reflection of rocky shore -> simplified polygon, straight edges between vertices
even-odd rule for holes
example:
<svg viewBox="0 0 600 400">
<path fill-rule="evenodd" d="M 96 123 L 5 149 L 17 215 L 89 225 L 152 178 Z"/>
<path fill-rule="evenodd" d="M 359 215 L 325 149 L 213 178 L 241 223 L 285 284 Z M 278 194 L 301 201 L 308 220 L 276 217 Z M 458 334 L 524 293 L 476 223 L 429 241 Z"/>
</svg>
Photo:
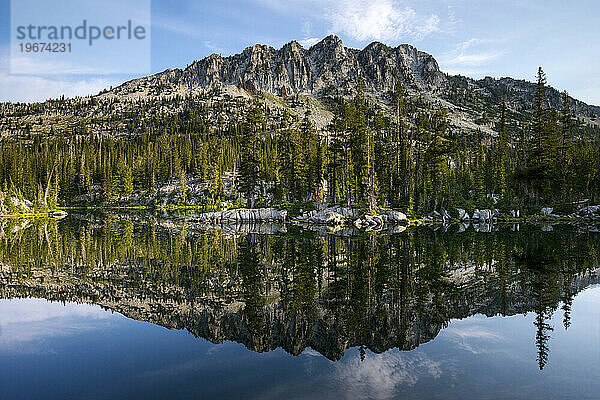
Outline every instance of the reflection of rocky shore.
<svg viewBox="0 0 600 400">
<path fill-rule="evenodd" d="M 553 232 L 549 248 L 563 244 L 572 250 L 533 248 L 522 242 L 527 236 L 509 231 L 482 235 L 463 233 L 451 237 L 441 236 L 429 229 L 383 238 L 306 237 L 306 233 L 298 237 L 276 230 L 276 236 L 255 234 L 274 232 L 253 226 L 240 238 L 227 238 L 217 233 L 188 236 L 183 231 L 175 235 L 117 220 L 89 229 L 87 225 L 42 227 L 48 241 L 37 242 L 38 232 L 31 226 L 12 243 L 5 235 L 1 256 L 0 293 L 1 298 L 32 297 L 97 304 L 135 319 L 177 329 L 186 329 L 195 335 L 216 342 L 230 340 L 242 343 L 250 349 L 260 352 L 280 347 L 295 355 L 310 347 L 331 359 L 339 359 L 349 347 L 364 345 L 377 353 L 394 347 L 408 350 L 433 339 L 450 319 L 481 313 L 489 316 L 552 309 L 569 302 L 573 295 L 589 285 L 599 281 L 600 267 L 584 268 L 576 256 L 595 249 L 589 238 Z"/>
<path fill-rule="evenodd" d="M 63 275 L 36 271 L 26 280 L 3 267 L 0 277 L 1 283 L 0 294 L 1 298 L 36 297 L 59 301 L 69 301 L 97 304 L 137 320 L 146 321 L 172 329 L 186 329 L 195 335 L 215 343 L 230 340 L 242 343 L 251 350 L 262 352 L 280 347 L 295 355 L 310 347 L 331 359 L 339 359 L 347 348 L 363 345 L 375 352 L 381 352 L 396 347 L 407 351 L 435 338 L 450 318 L 463 318 L 479 313 L 490 316 L 502 313 L 512 315 L 535 310 L 535 300 L 522 292 L 516 283 L 506 299 L 507 308 L 503 310 L 499 292 L 494 286 L 487 289 L 476 280 L 461 284 L 460 294 L 450 295 L 445 300 L 447 307 L 444 314 L 436 313 L 430 299 L 422 305 L 417 298 L 406 299 L 402 306 L 392 300 L 393 294 L 389 293 L 390 303 L 383 302 L 370 312 L 363 328 L 358 330 L 348 325 L 352 311 L 347 306 L 333 307 L 327 300 L 317 299 L 311 313 L 291 313 L 279 300 L 264 306 L 261 311 L 258 330 L 248 318 L 243 302 L 233 294 L 221 298 L 210 296 L 199 298 L 186 298 L 185 291 L 178 287 L 166 288 L 149 287 L 141 290 L 99 282 L 80 280 L 67 273 Z M 600 282 L 600 268 L 576 277 L 570 289 L 573 295 L 591 284 Z M 432 310 L 421 314 L 419 309 Z"/>
</svg>

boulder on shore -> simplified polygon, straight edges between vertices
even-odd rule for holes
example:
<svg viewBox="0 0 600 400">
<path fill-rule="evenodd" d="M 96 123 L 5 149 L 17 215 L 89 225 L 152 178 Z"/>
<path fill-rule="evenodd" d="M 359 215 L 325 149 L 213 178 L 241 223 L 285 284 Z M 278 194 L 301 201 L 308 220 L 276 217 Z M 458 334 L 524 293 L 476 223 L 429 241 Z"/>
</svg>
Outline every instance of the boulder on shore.
<svg viewBox="0 0 600 400">
<path fill-rule="evenodd" d="M 308 218 L 307 222 L 314 224 L 330 225 L 331 226 L 340 225 L 344 224 L 345 220 L 344 216 L 328 208 Z"/>
<path fill-rule="evenodd" d="M 459 208 L 457 208 L 458 216 L 459 221 L 466 221 L 470 219 L 470 217 L 466 210 Z"/>
<path fill-rule="evenodd" d="M 410 222 L 407 216 L 403 213 L 399 211 L 390 209 L 382 209 L 378 211 L 385 219 L 387 223 L 402 224 L 406 224 L 406 226 Z"/>
<path fill-rule="evenodd" d="M 57 210 L 50 213 L 50 216 L 57 219 L 61 219 L 67 216 L 68 215 L 66 211 L 62 210 Z"/>
<path fill-rule="evenodd" d="M 600 210 L 600 205 L 593 205 L 589 206 L 583 207 L 580 209 L 580 214 L 594 214 L 599 212 Z"/>
<path fill-rule="evenodd" d="M 374 228 L 383 226 L 383 219 L 381 216 L 377 215 L 371 216 L 373 215 L 364 215 L 363 217 L 358 219 L 354 221 L 354 225 L 358 228 Z"/>
<path fill-rule="evenodd" d="M 321 204 L 317 209 L 301 213 L 296 219 L 299 221 L 303 221 L 311 224 L 324 225 L 344 225 L 349 219 L 353 219 L 359 217 L 360 211 L 351 207 L 335 206 L 325 207 Z"/>
<path fill-rule="evenodd" d="M 199 214 L 196 218 L 200 222 L 223 223 L 271 222 L 285 222 L 287 218 L 287 210 L 278 210 L 274 208 L 262 208 L 260 209 L 243 209 L 229 210 L 214 212 L 208 212 Z"/>
<path fill-rule="evenodd" d="M 441 211 L 442 220 L 445 222 L 448 221 L 452 219 L 450 215 L 447 210 L 443 209 Z"/>
<path fill-rule="evenodd" d="M 431 212 L 428 217 L 432 220 L 435 221 L 441 221 L 442 219 L 440 213 L 434 210 L 434 211 Z"/>
<path fill-rule="evenodd" d="M 482 210 L 476 209 L 473 213 L 472 218 L 470 219 L 477 221 L 490 221 L 493 219 L 493 215 L 492 211 L 488 209 L 484 209 Z"/>
</svg>

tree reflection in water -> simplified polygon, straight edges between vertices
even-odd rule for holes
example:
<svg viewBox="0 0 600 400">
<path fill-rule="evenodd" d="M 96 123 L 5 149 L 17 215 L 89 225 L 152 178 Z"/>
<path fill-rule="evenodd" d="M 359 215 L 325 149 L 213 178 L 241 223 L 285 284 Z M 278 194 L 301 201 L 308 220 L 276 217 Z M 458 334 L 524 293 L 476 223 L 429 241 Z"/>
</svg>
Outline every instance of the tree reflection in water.
<svg viewBox="0 0 600 400">
<path fill-rule="evenodd" d="M 539 366 L 542 370 L 548 361 L 552 327 L 548 321 L 560 306 L 564 312 L 564 328 L 570 327 L 570 306 L 575 293 L 598 280 L 598 238 L 571 226 L 556 227 L 552 232 L 543 232 L 537 226 L 522 226 L 519 232 L 508 228 L 486 233 L 452 227 L 442 234 L 430 228 L 413 228 L 398 234 L 361 233 L 353 236 L 320 235 L 289 226 L 285 233 L 267 234 L 250 233 L 226 234 L 218 230 L 201 230 L 194 226 L 147 218 L 129 218 L 87 215 L 79 218 L 71 217 L 61 221 L 3 222 L 0 226 L 1 298 L 32 297 L 97 304 L 135 319 L 188 331 L 216 343 L 229 339 L 242 343 L 251 350 L 261 352 L 281 347 L 295 356 L 310 347 L 332 360 L 340 359 L 347 348 L 358 346 L 363 356 L 366 348 L 377 353 L 393 348 L 409 350 L 433 339 L 454 318 L 462 318 L 479 313 L 489 316 L 534 312 Z"/>
</svg>

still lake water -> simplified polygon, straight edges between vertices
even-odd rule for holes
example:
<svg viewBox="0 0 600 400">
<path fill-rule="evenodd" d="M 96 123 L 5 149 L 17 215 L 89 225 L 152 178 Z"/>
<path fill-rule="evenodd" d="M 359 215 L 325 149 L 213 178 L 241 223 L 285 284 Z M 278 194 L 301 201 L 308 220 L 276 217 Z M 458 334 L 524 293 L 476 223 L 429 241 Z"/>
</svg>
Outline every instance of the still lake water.
<svg viewBox="0 0 600 400">
<path fill-rule="evenodd" d="M 130 216 L 85 214 L 49 222 L 0 222 L 0 399 L 103 399 L 278 398 L 541 399 L 599 399 L 600 389 L 600 235 L 571 226 L 507 226 L 479 233 L 471 227 L 413 228 L 395 234 L 343 232 L 329 234 L 288 227 L 242 227 L 240 232 L 203 229 L 193 224 L 142 215 Z"/>
</svg>

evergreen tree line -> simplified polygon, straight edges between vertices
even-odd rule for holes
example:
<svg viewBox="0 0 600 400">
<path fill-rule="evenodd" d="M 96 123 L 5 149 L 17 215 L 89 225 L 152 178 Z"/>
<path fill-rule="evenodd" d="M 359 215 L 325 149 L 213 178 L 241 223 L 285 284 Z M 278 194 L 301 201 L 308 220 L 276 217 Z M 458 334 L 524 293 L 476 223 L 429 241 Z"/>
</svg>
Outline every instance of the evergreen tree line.
<svg viewBox="0 0 600 400">
<path fill-rule="evenodd" d="M 207 186 L 206 198 L 211 201 L 225 199 L 223 180 L 226 175 L 234 178 L 237 194 L 249 206 L 319 201 L 356 206 L 368 210 L 384 207 L 400 208 L 412 215 L 427 213 L 436 209 L 491 207 L 498 200 L 501 208 L 568 204 L 581 199 L 600 200 L 600 138 L 598 130 L 577 124 L 570 109 L 570 98 L 565 91 L 561 110 L 547 106 L 545 73 L 539 68 L 534 111 L 528 124 L 514 124 L 509 107 L 504 102 L 496 111 L 495 136 L 480 132 L 458 133 L 451 126 L 447 112 L 441 108 L 424 108 L 408 95 L 401 84 L 396 85 L 389 108 L 381 108 L 363 92 L 361 82 L 354 99 L 335 98 L 332 102 L 334 117 L 325 133 L 314 128 L 309 112 L 299 121 L 286 117 L 277 125 L 270 123 L 273 110 L 256 100 L 237 121 L 219 123 L 217 128 L 209 128 L 200 109 L 186 110 L 170 116 L 162 115 L 143 124 L 143 133 L 124 137 L 96 134 L 58 135 L 5 139 L 0 144 L 0 183 L 4 191 L 14 191 L 37 203 L 69 205 L 82 194 L 93 192 L 99 193 L 98 202 L 128 197 L 135 190 L 153 189 L 170 182 L 180 182 L 181 200 L 186 201 L 186 182 L 191 177 L 199 179 Z"/>
</svg>

